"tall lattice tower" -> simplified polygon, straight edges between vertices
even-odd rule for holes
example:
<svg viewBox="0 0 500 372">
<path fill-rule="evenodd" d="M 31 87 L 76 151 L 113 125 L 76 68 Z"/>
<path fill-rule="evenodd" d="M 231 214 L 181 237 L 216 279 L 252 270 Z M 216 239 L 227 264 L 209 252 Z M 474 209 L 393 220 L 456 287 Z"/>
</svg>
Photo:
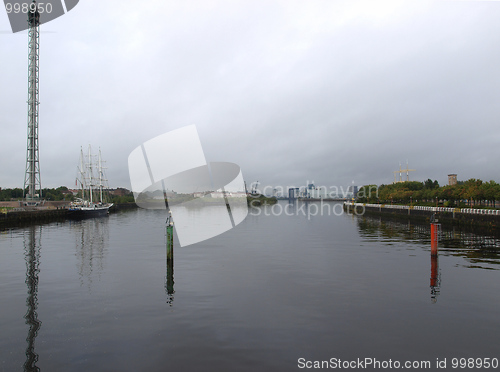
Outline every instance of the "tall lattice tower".
<svg viewBox="0 0 500 372">
<path fill-rule="evenodd" d="M 28 79 L 28 127 L 27 150 L 26 172 L 24 186 L 24 190 L 28 189 L 26 196 L 26 201 L 32 201 L 41 198 L 41 183 L 39 161 L 38 127 L 39 113 L 39 59 L 40 15 L 37 8 L 36 0 L 34 0 L 28 12 L 29 36 L 29 56 Z"/>
</svg>

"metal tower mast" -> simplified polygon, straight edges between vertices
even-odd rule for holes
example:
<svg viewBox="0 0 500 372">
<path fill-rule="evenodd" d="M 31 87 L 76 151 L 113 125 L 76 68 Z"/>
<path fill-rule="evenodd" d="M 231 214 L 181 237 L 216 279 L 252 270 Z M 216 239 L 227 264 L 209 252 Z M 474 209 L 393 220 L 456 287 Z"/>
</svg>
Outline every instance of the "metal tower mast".
<svg viewBox="0 0 500 372">
<path fill-rule="evenodd" d="M 39 38 L 40 14 L 35 0 L 33 1 L 28 12 L 29 36 L 29 56 L 28 79 L 28 128 L 27 151 L 26 173 L 25 177 L 24 190 L 29 189 L 26 195 L 26 201 L 41 197 L 41 184 L 39 164 L 38 124 L 39 114 Z M 34 9 L 34 12 L 30 11 Z"/>
</svg>

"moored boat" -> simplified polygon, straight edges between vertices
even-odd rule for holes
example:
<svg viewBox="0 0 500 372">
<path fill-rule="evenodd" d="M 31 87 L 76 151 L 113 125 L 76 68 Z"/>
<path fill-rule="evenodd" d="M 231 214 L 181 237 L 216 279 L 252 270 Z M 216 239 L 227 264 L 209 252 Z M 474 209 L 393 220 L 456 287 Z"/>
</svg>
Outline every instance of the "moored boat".
<svg viewBox="0 0 500 372">
<path fill-rule="evenodd" d="M 84 156 L 83 149 L 81 149 L 80 162 L 77 172 L 77 185 L 79 184 L 81 188 L 81 197 L 72 202 L 68 209 L 68 218 L 78 219 L 107 216 L 109 213 L 109 208 L 114 204 L 106 202 L 105 190 L 106 190 L 104 183 L 107 181 L 104 176 L 104 169 L 102 165 L 101 154 L 100 149 L 98 156 L 97 163 L 95 162 L 91 153 L 91 148 L 89 144 L 88 156 Z M 97 170 L 98 177 L 94 174 Z"/>
</svg>

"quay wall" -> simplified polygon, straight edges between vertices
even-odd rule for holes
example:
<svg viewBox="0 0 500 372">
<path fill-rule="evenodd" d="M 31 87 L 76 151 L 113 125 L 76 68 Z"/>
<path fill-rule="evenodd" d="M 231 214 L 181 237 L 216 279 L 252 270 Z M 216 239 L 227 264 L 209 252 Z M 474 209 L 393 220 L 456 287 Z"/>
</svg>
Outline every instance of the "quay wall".
<svg viewBox="0 0 500 372">
<path fill-rule="evenodd" d="M 6 212 L 0 213 L 0 227 L 16 227 L 33 224 L 34 223 L 45 223 L 57 221 L 63 221 L 67 219 L 69 213 L 68 209 L 70 202 L 47 202 L 38 207 L 21 207 L 18 202 L 9 202 L 10 204 L 1 201 L 0 208 L 10 208 Z M 110 213 L 125 209 L 138 208 L 135 203 L 114 204 L 110 209 Z"/>
<path fill-rule="evenodd" d="M 361 203 L 354 203 L 346 202 L 344 205 L 344 210 L 349 213 L 360 214 L 367 214 L 385 216 L 408 219 L 424 222 L 430 222 L 432 215 L 442 224 L 463 227 L 481 227 L 500 232 L 500 210 L 477 209 L 465 208 L 430 207 L 418 206 L 396 205 L 389 205 Z"/>
<path fill-rule="evenodd" d="M 126 210 L 139 208 L 134 202 L 130 202 L 128 203 L 119 203 L 113 204 L 113 206 L 109 208 L 110 213 L 113 213 L 122 210 Z"/>
<path fill-rule="evenodd" d="M 63 220 L 67 218 L 68 210 L 64 208 L 60 208 L 58 209 L 51 209 L 29 210 L 18 210 L 10 211 L 6 213 L 0 213 L 0 226 L 20 226 L 33 223 L 46 222 L 50 222 L 54 221 Z"/>
</svg>

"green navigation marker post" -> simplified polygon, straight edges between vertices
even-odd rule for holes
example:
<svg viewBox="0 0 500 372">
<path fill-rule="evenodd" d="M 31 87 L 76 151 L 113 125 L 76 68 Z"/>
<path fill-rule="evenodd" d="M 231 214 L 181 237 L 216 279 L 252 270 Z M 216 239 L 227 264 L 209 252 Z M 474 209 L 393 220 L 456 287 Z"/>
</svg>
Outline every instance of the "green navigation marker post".
<svg viewBox="0 0 500 372">
<path fill-rule="evenodd" d="M 170 262 L 169 261 L 173 263 L 173 222 L 171 214 L 171 212 L 168 213 L 170 213 L 168 219 L 167 217 L 166 226 L 166 235 L 167 255 L 167 262 Z"/>
</svg>

